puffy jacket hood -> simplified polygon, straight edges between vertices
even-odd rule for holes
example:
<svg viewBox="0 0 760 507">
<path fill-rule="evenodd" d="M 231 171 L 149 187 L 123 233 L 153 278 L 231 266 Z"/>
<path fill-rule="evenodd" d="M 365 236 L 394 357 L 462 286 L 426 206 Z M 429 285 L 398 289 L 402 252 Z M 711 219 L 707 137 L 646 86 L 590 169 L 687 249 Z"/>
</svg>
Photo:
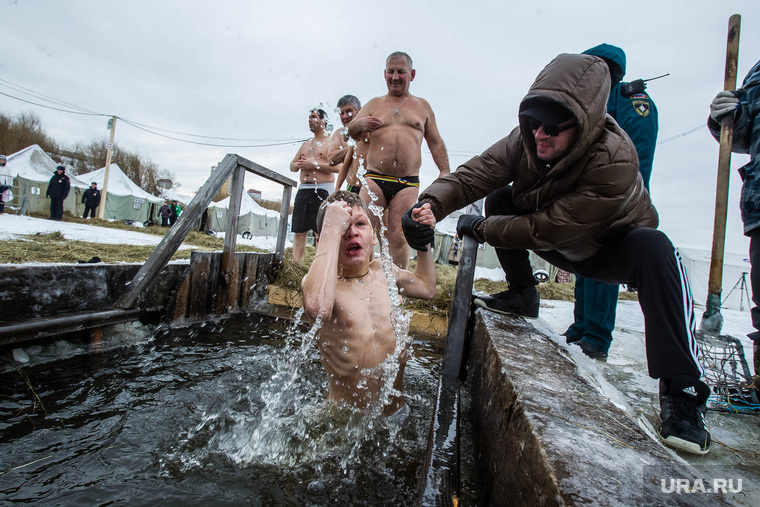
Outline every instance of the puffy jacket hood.
<svg viewBox="0 0 760 507">
<path fill-rule="evenodd" d="M 582 53 L 599 57 L 617 66 L 620 70 L 619 75 L 619 79 L 612 83 L 613 87 L 617 82 L 621 81 L 626 72 L 626 56 L 624 51 L 620 48 L 616 46 L 604 43 L 587 50 Z M 615 71 L 610 73 L 615 77 Z"/>
<path fill-rule="evenodd" d="M 537 100 L 556 103 L 572 113 L 578 122 L 576 141 L 565 156 L 550 164 L 537 159 L 533 133 L 525 117 L 520 118 L 520 125 L 480 155 L 459 166 L 454 173 L 438 179 L 420 195 L 420 200 L 429 200 L 438 219 L 506 185 L 511 185 L 515 214 L 488 216 L 483 225 L 485 241 L 497 247 L 541 251 L 556 251 L 568 260 L 579 261 L 590 258 L 622 228 L 630 226 L 657 227 L 657 215 L 639 173 L 635 148 L 629 137 L 605 111 L 611 80 L 604 60 L 594 56 L 562 54 L 543 69 L 521 103 L 521 111 Z"/>
<path fill-rule="evenodd" d="M 554 164 L 544 176 L 557 173 L 576 162 L 587 153 L 589 147 L 598 141 L 605 129 L 606 106 L 610 87 L 610 80 L 607 66 L 603 60 L 589 55 L 561 54 L 546 66 L 537 77 L 520 106 L 521 112 L 535 100 L 557 103 L 571 112 L 578 122 L 577 140 L 568 153 Z M 521 136 L 532 170 L 541 173 L 546 173 L 546 163 L 537 159 L 535 140 L 527 118 L 520 116 L 520 126 Z"/>
</svg>

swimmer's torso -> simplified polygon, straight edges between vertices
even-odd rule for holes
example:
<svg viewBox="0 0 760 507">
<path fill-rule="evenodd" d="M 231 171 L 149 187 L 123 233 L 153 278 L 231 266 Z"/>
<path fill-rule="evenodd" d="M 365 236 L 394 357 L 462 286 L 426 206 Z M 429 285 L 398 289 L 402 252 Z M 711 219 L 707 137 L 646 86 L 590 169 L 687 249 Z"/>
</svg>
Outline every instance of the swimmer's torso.
<svg viewBox="0 0 760 507">
<path fill-rule="evenodd" d="M 299 156 L 317 161 L 323 169 L 329 168 L 328 155 L 329 138 L 326 138 L 321 141 L 312 139 L 312 140 L 304 142 L 299 151 Z M 299 178 L 301 183 L 327 183 L 335 181 L 335 174 L 324 170 L 320 170 L 316 169 L 301 169 Z"/>
<path fill-rule="evenodd" d="M 416 97 L 410 95 L 408 100 L 398 108 L 398 114 L 394 114 L 394 108 L 388 97 L 373 99 L 378 101 L 368 113 L 382 121 L 382 126 L 371 133 L 371 141 L 367 161 L 367 169 L 386 175 L 401 177 L 418 175 L 421 165 L 421 144 L 424 136 L 427 119 L 427 110 L 422 101 Z M 395 102 L 399 101 L 394 97 Z"/>
<path fill-rule="evenodd" d="M 382 387 L 382 372 L 379 367 L 396 349 L 396 339 L 390 318 L 392 311 L 387 291 L 387 285 L 381 267 L 377 266 L 364 279 L 339 280 L 331 318 L 325 318 L 319 333 L 318 345 L 330 385 L 329 399 L 347 403 L 362 410 L 370 408 L 377 399 Z M 406 356 L 405 349 L 399 357 L 400 368 L 393 384 L 401 391 L 401 382 Z M 404 402 L 396 399 L 398 407 Z"/>
</svg>

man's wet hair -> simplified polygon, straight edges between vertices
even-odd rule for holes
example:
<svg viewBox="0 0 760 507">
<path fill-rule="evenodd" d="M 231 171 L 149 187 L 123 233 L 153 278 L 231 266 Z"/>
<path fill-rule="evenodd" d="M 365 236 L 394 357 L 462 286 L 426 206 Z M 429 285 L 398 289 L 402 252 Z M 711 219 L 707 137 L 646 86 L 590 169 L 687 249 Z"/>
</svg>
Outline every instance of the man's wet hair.
<svg viewBox="0 0 760 507">
<path fill-rule="evenodd" d="M 361 104 L 359 100 L 356 96 L 348 94 L 349 95 L 345 95 L 338 100 L 337 105 L 338 108 L 343 107 L 349 105 L 353 107 L 358 111 L 361 109 Z"/>
<path fill-rule="evenodd" d="M 315 109 L 311 109 L 310 112 L 316 112 L 320 118 L 320 119 L 325 120 L 327 119 L 327 114 L 323 109 L 319 108 L 313 108 Z"/>
<path fill-rule="evenodd" d="M 365 212 L 368 217 L 371 217 L 370 212 L 364 200 L 357 194 L 343 190 L 338 190 L 329 195 L 325 201 L 321 204 L 317 214 L 316 225 L 317 229 L 316 233 L 320 235 L 323 224 L 327 206 L 334 202 L 342 201 L 351 207 L 360 206 Z"/>
<path fill-rule="evenodd" d="M 386 65 L 392 60 L 399 58 L 405 58 L 408 64 L 410 70 L 414 68 L 412 59 L 406 52 L 397 51 L 390 54 L 386 59 Z"/>
</svg>

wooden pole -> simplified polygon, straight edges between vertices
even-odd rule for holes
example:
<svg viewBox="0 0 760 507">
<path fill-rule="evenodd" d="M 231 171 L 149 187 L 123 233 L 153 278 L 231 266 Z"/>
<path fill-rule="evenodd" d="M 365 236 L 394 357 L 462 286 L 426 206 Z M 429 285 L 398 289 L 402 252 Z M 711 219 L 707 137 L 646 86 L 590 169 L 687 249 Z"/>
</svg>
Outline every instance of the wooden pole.
<svg viewBox="0 0 760 507">
<path fill-rule="evenodd" d="M 245 167 L 238 165 L 233 171 L 228 212 L 228 223 L 226 231 L 219 275 L 221 284 L 218 297 L 217 314 L 225 314 L 235 310 L 237 306 L 238 287 L 237 270 L 237 261 L 235 255 L 236 240 L 239 217 L 244 189 Z"/>
<path fill-rule="evenodd" d="M 733 114 L 728 114 L 722 119 L 719 152 L 719 159 L 716 192 L 716 198 L 712 252 L 708 285 L 708 294 L 701 327 L 703 332 L 716 335 L 721 333 L 723 319 L 720 313 L 722 286 L 722 281 L 729 186 L 731 151 L 733 140 Z M 724 78 L 724 90 L 733 92 L 736 88 L 737 74 L 737 66 L 741 16 L 735 13 L 729 20 L 725 69 Z"/>
<path fill-rule="evenodd" d="M 278 233 L 275 252 L 278 262 L 281 262 L 284 256 L 284 252 L 288 226 L 287 222 L 289 214 L 289 209 L 293 187 L 291 186 L 284 185 L 282 194 L 280 216 L 278 226 Z"/>
<path fill-rule="evenodd" d="M 115 134 L 115 129 L 117 117 L 113 116 L 110 122 L 110 138 L 107 147 L 107 154 L 105 166 L 104 180 L 101 192 L 101 203 L 98 209 L 98 218 L 104 219 L 106 204 L 106 198 L 110 166 L 112 157 L 113 146 Z"/>
</svg>

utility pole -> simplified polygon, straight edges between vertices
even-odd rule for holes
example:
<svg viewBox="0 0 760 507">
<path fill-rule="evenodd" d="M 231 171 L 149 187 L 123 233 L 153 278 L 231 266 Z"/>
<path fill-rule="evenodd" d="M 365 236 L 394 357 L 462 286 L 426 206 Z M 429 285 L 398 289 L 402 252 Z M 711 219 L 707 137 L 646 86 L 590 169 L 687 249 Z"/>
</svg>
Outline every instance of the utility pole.
<svg viewBox="0 0 760 507">
<path fill-rule="evenodd" d="M 117 116 L 112 116 L 108 123 L 108 127 L 110 128 L 110 139 L 107 145 L 107 153 L 103 186 L 101 190 L 101 203 L 98 209 L 98 218 L 104 218 L 106 204 L 109 173 L 112 155 Z"/>
</svg>

